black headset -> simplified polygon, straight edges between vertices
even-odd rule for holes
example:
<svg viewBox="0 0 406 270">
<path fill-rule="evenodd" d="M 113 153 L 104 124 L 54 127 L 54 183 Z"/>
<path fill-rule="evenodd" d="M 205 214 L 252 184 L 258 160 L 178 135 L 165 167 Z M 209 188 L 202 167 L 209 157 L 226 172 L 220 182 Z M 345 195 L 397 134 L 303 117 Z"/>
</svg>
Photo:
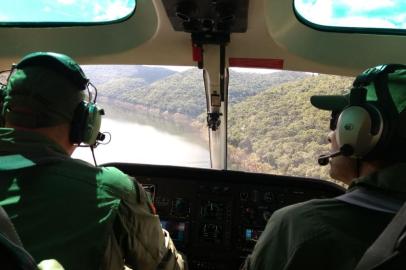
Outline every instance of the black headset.
<svg viewBox="0 0 406 270">
<path fill-rule="evenodd" d="M 71 124 L 70 135 L 70 141 L 75 144 L 79 144 L 83 143 L 92 146 L 96 145 L 97 142 L 103 135 L 99 132 L 101 123 L 101 116 L 104 115 L 104 111 L 96 105 L 97 89 L 91 84 L 81 68 L 75 61 L 66 55 L 50 52 L 37 52 L 26 55 L 17 65 L 13 65 L 9 76 L 6 83 L 15 69 L 23 69 L 27 67 L 35 66 L 46 67 L 58 72 L 64 76 L 77 87 L 79 91 L 87 90 L 89 94 L 89 101 L 84 100 L 79 103 L 75 110 Z M 6 95 L 3 86 L 3 91 L 1 91 L 1 105 L 3 105 L 4 97 Z M 95 90 L 95 94 L 93 100 L 89 87 L 90 84 Z M 4 118 L 4 108 L 2 108 L 2 118 Z"/>
<path fill-rule="evenodd" d="M 406 65 L 393 64 L 379 66 L 366 70 L 356 78 L 351 89 L 349 105 L 339 114 L 336 126 L 336 136 L 337 142 L 343 154 L 354 158 L 365 159 L 372 159 L 386 155 L 385 151 L 388 152 L 388 145 L 393 142 L 397 126 L 400 126 L 396 122 L 399 118 L 399 114 L 394 103 L 389 91 L 388 84 L 388 74 L 392 73 L 398 70 L 402 69 L 406 70 Z M 374 86 L 377 99 L 374 101 L 367 101 L 367 91 L 366 87 L 372 83 Z"/>
</svg>

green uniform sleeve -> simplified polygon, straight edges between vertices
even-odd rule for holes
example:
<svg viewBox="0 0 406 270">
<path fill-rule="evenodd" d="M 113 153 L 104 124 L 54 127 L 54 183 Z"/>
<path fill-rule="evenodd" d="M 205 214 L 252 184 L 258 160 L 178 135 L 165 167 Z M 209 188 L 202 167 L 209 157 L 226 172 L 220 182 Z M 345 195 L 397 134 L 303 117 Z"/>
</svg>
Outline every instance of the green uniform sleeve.
<svg viewBox="0 0 406 270">
<path fill-rule="evenodd" d="M 288 259 L 288 252 L 289 236 L 281 214 L 279 211 L 274 213 L 268 222 L 251 255 L 247 259 L 244 265 L 243 269 L 255 270 L 262 269 L 269 269 L 276 270 L 283 269 L 287 263 Z"/>
<path fill-rule="evenodd" d="M 159 217 L 155 214 L 153 206 L 143 187 L 134 181 L 135 185 L 134 193 L 129 195 L 129 198 L 122 200 L 118 210 L 118 217 L 119 222 L 116 226 L 115 230 L 120 232 L 119 242 L 124 251 L 123 257 L 127 266 L 136 269 L 180 269 L 178 270 L 186 269 L 186 260 L 176 249 L 168 233 L 163 230 L 160 224 Z"/>
<path fill-rule="evenodd" d="M 314 210 L 304 204 L 296 204 L 277 211 L 271 216 L 252 253 L 247 259 L 242 269 L 259 270 L 289 270 L 310 269 L 315 270 L 328 269 L 331 262 L 330 258 L 336 257 L 331 251 L 329 247 L 331 245 L 330 234 L 325 225 L 320 223 Z"/>
</svg>

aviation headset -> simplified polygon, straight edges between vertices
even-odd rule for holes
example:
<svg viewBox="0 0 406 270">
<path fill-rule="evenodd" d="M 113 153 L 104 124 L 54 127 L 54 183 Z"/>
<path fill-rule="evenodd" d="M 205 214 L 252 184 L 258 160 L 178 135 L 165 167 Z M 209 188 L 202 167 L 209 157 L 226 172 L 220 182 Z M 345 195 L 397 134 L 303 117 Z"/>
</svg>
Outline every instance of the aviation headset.
<svg viewBox="0 0 406 270">
<path fill-rule="evenodd" d="M 390 144 L 394 145 L 394 140 L 401 138 L 406 138 L 406 129 L 396 122 L 405 119 L 405 110 L 399 114 L 388 87 L 388 75 L 398 70 L 402 69 L 406 70 L 406 65 L 391 64 L 380 66 L 366 70 L 355 79 L 350 94 L 349 105 L 342 110 L 338 117 L 336 125 L 336 139 L 342 154 L 350 157 L 361 159 L 373 159 L 385 156 L 387 159 Z M 376 101 L 367 100 L 367 91 L 366 86 L 373 84 L 376 94 Z"/>
<path fill-rule="evenodd" d="M 2 86 L 1 91 L 1 98 L 0 103 L 2 107 L 1 110 L 1 116 L 4 122 L 5 116 L 6 118 L 7 107 L 4 103 L 6 94 L 5 88 L 6 88 L 10 78 L 15 69 L 23 69 L 27 67 L 36 66 L 49 68 L 61 74 L 77 87 L 79 91 L 87 90 L 89 94 L 89 101 L 82 100 L 76 107 L 71 123 L 70 135 L 69 133 L 71 143 L 78 144 L 78 145 L 82 143 L 92 146 L 96 145 L 98 140 L 102 140 L 103 134 L 99 133 L 101 122 L 101 116 L 104 115 L 104 111 L 96 105 L 97 89 L 92 85 L 95 90 L 95 95 L 93 99 L 89 88 L 91 84 L 81 68 L 74 60 L 67 56 L 62 54 L 47 52 L 36 52 L 25 56 L 17 65 L 13 65 L 7 80 L 7 84 Z"/>
</svg>

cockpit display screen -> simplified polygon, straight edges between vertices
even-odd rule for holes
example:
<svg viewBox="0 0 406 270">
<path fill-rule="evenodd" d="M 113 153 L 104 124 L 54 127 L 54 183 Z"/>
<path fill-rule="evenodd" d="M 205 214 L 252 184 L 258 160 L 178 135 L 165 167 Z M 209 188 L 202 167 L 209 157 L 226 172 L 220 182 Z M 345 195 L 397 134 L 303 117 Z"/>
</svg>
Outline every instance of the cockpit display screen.
<svg viewBox="0 0 406 270">
<path fill-rule="evenodd" d="M 173 241 L 178 243 L 183 242 L 185 242 L 187 230 L 187 223 L 185 222 L 178 222 L 174 221 L 160 220 L 162 228 L 168 231 Z"/>
<path fill-rule="evenodd" d="M 257 241 L 259 237 L 263 231 L 262 230 L 254 229 L 250 229 L 246 228 L 245 231 L 245 240 L 248 241 Z"/>
</svg>

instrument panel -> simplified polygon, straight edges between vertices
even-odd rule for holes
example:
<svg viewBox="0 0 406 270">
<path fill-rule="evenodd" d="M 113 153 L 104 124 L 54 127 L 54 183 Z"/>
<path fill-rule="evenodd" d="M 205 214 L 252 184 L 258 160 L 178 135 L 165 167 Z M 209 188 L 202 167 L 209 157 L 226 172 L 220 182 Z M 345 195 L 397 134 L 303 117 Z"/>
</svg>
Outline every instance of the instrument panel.
<svg viewBox="0 0 406 270">
<path fill-rule="evenodd" d="M 274 211 L 285 206 L 315 198 L 330 198 L 341 194 L 345 191 L 340 187 L 329 182 L 311 179 L 241 172 L 166 166 L 113 163 L 108 165 L 117 167 L 126 173 L 136 178 L 143 186 L 153 201 L 160 218 L 162 227 L 168 230 L 177 248 L 187 256 L 190 269 L 213 270 L 238 269 L 252 249 L 263 230 L 267 221 Z"/>
</svg>

